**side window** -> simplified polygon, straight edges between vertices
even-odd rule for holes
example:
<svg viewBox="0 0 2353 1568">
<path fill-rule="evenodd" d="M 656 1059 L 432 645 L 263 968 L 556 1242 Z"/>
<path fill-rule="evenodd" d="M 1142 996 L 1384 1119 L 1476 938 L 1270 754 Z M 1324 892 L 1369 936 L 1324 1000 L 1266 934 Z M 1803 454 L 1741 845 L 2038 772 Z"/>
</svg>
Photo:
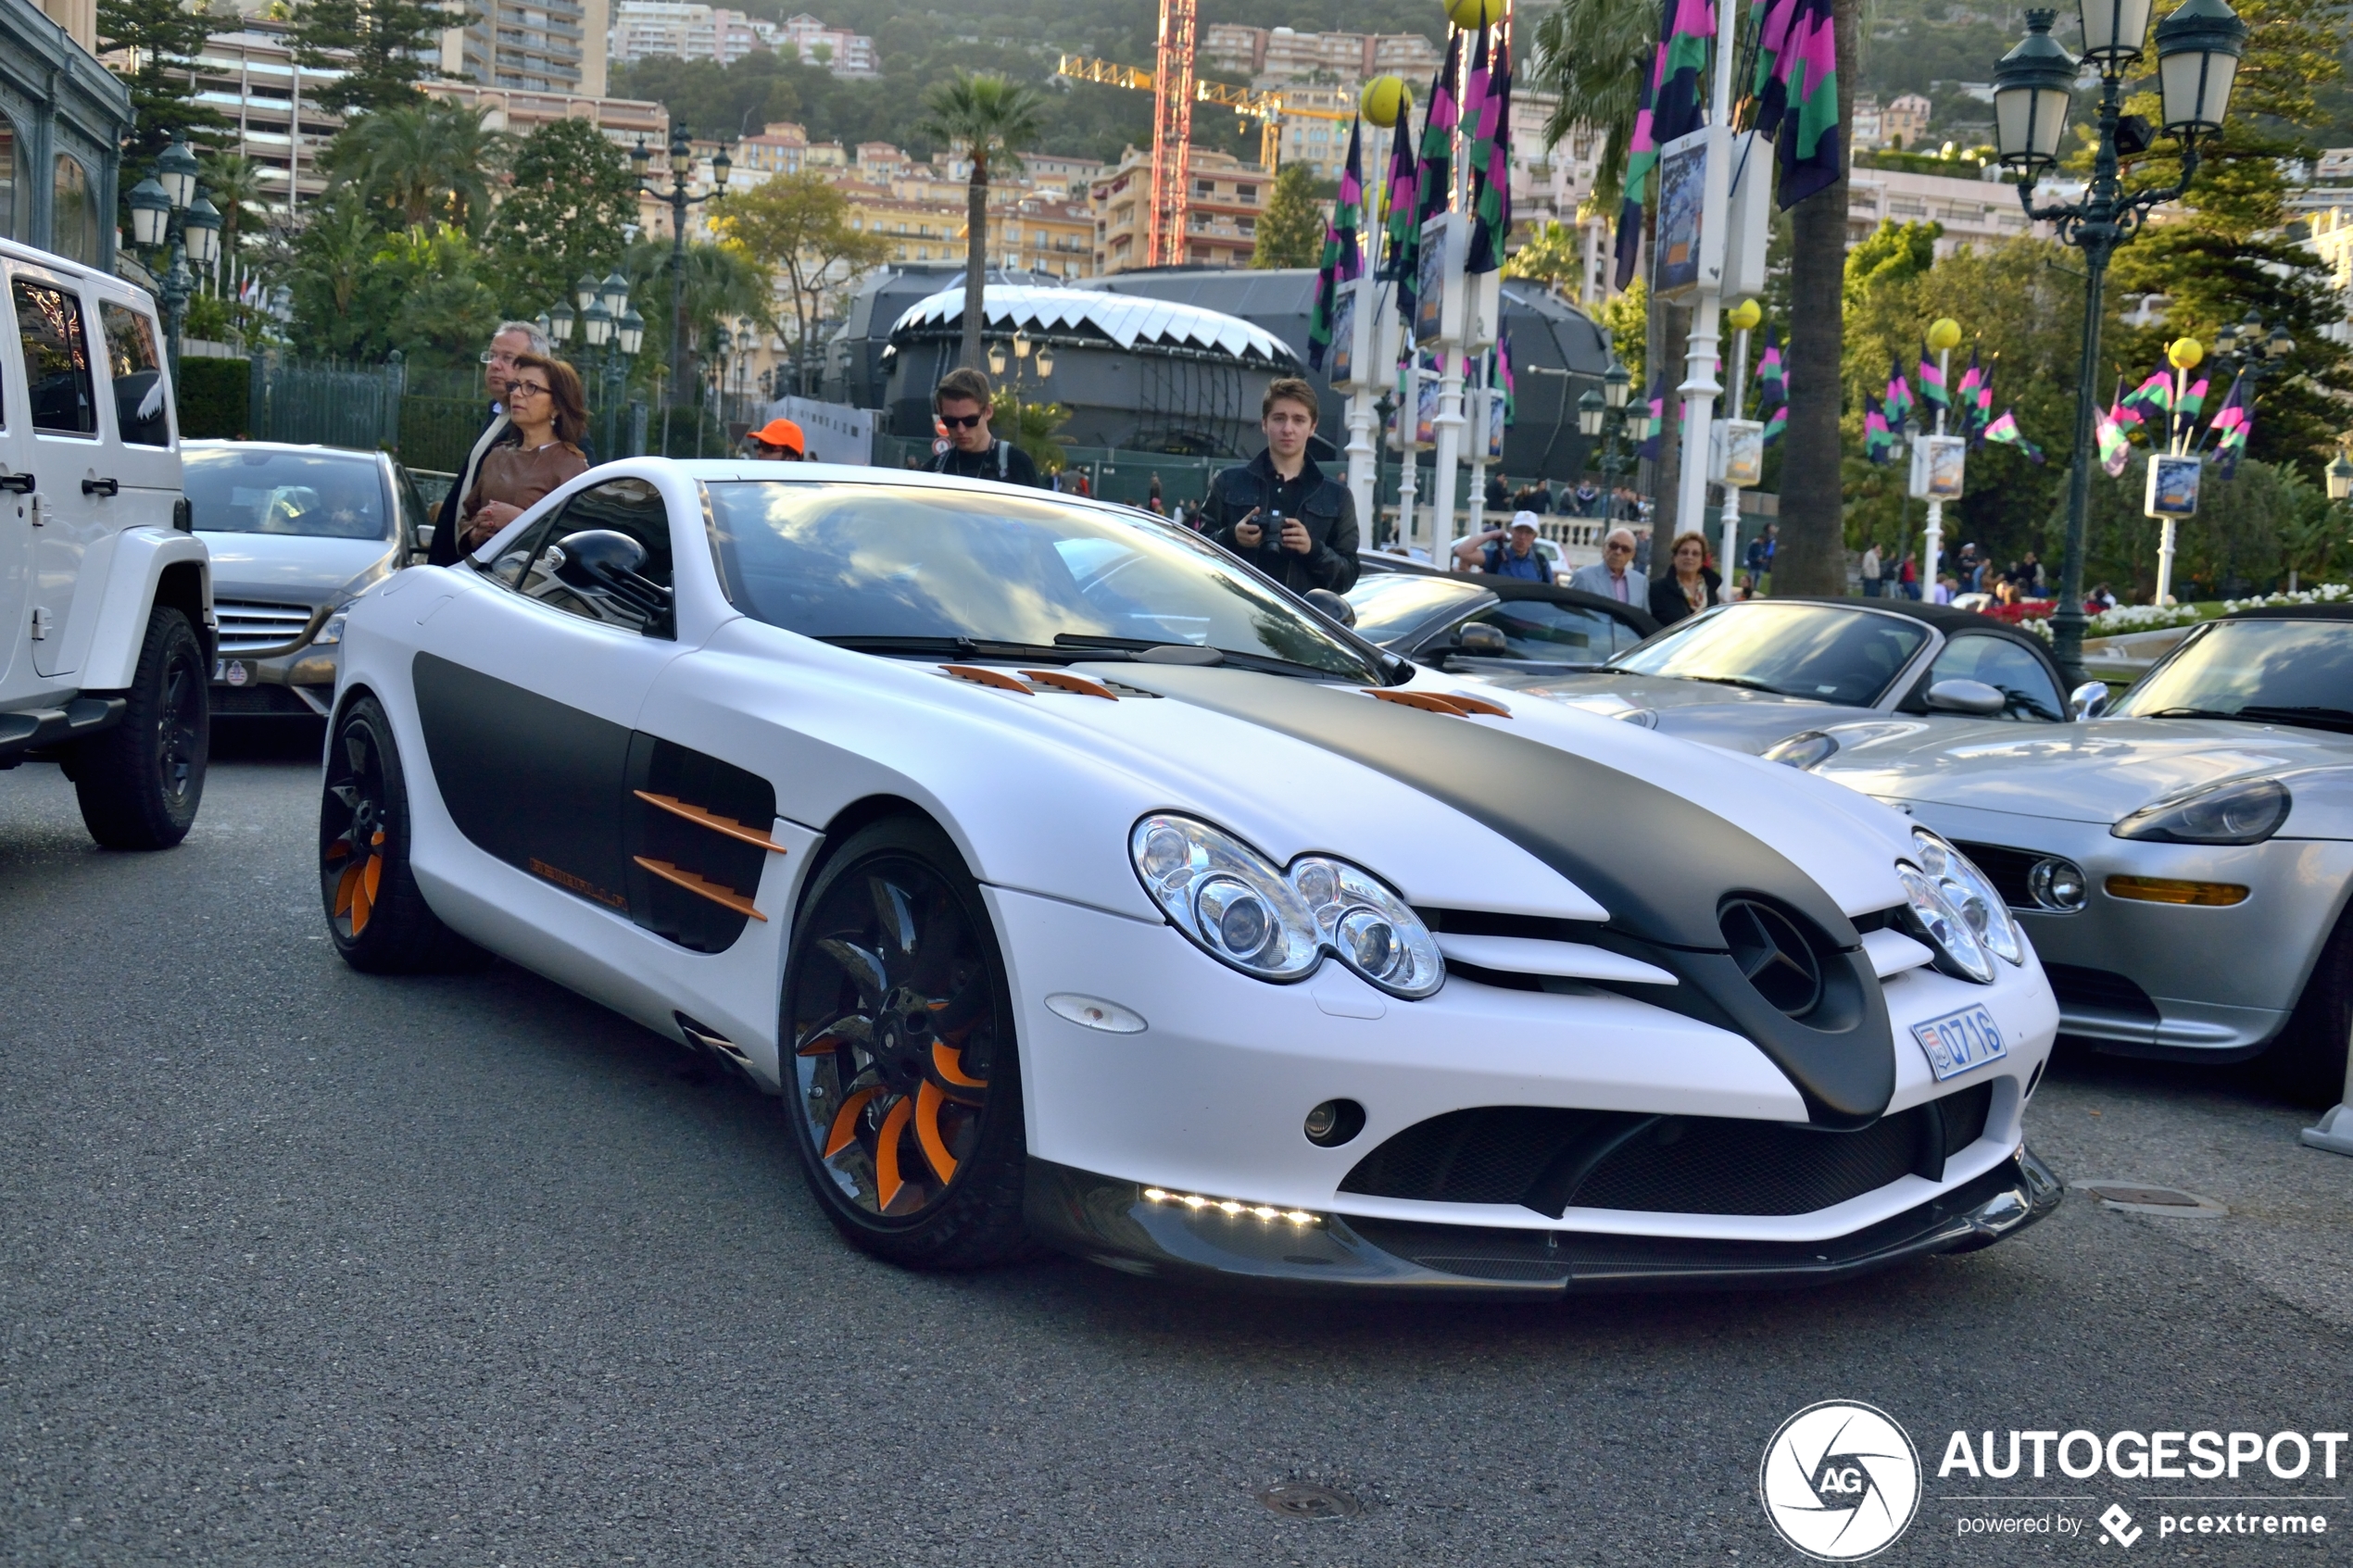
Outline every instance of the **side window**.
<svg viewBox="0 0 2353 1568">
<path fill-rule="evenodd" d="M 92 370 L 79 296 L 50 285 L 19 278 L 14 283 L 14 299 L 26 367 L 32 423 L 37 432 L 94 436 L 97 430 Z"/>
<path fill-rule="evenodd" d="M 153 321 L 145 313 L 115 302 L 101 302 L 100 314 L 119 428 L 124 443 L 166 447 L 171 443 L 168 392 Z"/>
<path fill-rule="evenodd" d="M 2047 671 L 2031 651 L 2001 637 L 1964 634 L 1953 638 L 1938 655 L 1927 676 L 1927 685 L 1951 679 L 1970 679 L 1996 687 L 2009 698 L 2007 717 L 2058 720 L 2063 713 L 2059 695 Z"/>
<path fill-rule="evenodd" d="M 1536 599 L 1508 601 L 1482 612 L 1473 620 L 1493 626 L 1504 634 L 1509 657 L 1555 662 L 1599 663 L 1608 658 L 1616 646 L 1617 621 L 1604 612 Z"/>
<path fill-rule="evenodd" d="M 592 621 L 641 631 L 648 621 L 643 608 L 604 589 L 566 583 L 557 573 L 566 559 L 560 541 L 573 534 L 589 531 L 611 531 L 634 539 L 647 552 L 636 574 L 666 590 L 673 585 L 671 532 L 665 505 L 659 490 L 648 481 L 631 478 L 613 481 L 580 493 L 533 532 L 499 563 L 498 572 L 526 596 Z M 508 560 L 522 557 L 518 574 L 508 578 Z"/>
</svg>

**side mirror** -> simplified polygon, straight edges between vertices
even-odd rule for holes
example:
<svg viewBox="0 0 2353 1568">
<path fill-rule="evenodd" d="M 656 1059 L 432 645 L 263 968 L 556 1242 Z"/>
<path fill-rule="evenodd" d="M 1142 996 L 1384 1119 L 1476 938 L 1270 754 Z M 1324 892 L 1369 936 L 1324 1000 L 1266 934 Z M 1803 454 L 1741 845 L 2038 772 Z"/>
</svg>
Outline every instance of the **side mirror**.
<svg viewBox="0 0 2353 1568">
<path fill-rule="evenodd" d="M 2088 681 L 2073 690 L 2070 696 L 2070 710 L 2077 720 L 2097 719 L 2108 710 L 2113 699 L 2111 689 L 2105 682 Z"/>
<path fill-rule="evenodd" d="M 1486 622 L 1473 621 L 1464 625 L 1458 633 L 1457 650 L 1466 655 L 1491 657 L 1503 657 L 1508 654 L 1508 642 L 1501 630 Z"/>
<path fill-rule="evenodd" d="M 1341 595 L 1327 589 L 1315 588 L 1306 591 L 1303 597 L 1309 605 L 1331 620 L 1344 626 L 1354 627 L 1356 617 L 1353 604 Z"/>
<path fill-rule="evenodd" d="M 566 535 L 556 544 L 562 558 L 553 571 L 559 581 L 578 591 L 609 596 L 637 615 L 650 627 L 667 622 L 672 608 L 671 590 L 640 574 L 648 552 L 639 541 L 615 530 L 588 530 Z"/>
<path fill-rule="evenodd" d="M 1998 716 L 2007 710 L 2008 699 L 2000 690 L 1984 683 L 1969 679 L 1951 679 L 1935 683 L 1927 690 L 1926 706 L 1932 710 L 1978 716 Z"/>
</svg>

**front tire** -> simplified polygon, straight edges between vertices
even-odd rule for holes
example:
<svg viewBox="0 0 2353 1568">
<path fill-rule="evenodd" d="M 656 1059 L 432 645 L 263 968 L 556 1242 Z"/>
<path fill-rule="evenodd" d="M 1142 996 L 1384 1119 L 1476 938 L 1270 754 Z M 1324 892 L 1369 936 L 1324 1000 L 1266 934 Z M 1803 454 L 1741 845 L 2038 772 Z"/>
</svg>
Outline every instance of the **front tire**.
<svg viewBox="0 0 2353 1568">
<path fill-rule="evenodd" d="M 1016 1047 L 1005 971 L 978 887 L 948 837 L 929 822 L 902 817 L 875 823 L 850 835 L 818 871 L 799 909 L 784 988 L 782 1037 L 789 1053 L 785 1101 L 804 1174 L 829 1219 L 860 1248 L 903 1266 L 928 1269 L 980 1267 L 1008 1261 L 1032 1250 L 1021 1213 L 1026 1157 Z"/>
<path fill-rule="evenodd" d="M 2277 1088 L 2300 1102 L 2317 1105 L 2335 1104 L 2345 1093 L 2349 1047 L 2353 1047 L 2353 908 L 2349 906 L 2320 957 L 2288 1024 L 2273 1046 L 2259 1059 L 2265 1077 Z"/>
<path fill-rule="evenodd" d="M 428 972 L 475 966 L 485 955 L 440 922 L 427 905 L 409 867 L 410 813 L 397 746 L 386 711 L 372 696 L 353 701 L 336 721 L 327 749 L 319 831 L 319 872 L 330 937 L 346 964 L 364 972 L 387 974 Z"/>
<path fill-rule="evenodd" d="M 85 826 L 98 845 L 110 849 L 154 850 L 178 846 L 194 825 L 202 796 L 210 740 L 208 676 L 201 645 L 182 611 L 160 605 L 152 610 L 121 722 L 75 747 L 70 770 Z"/>
</svg>

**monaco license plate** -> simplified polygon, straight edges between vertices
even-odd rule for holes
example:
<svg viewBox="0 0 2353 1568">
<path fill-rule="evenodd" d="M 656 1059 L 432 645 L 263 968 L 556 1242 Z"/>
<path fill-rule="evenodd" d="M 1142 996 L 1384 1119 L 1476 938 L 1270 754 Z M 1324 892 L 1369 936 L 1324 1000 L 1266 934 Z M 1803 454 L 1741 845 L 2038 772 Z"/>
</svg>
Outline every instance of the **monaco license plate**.
<svg viewBox="0 0 2353 1568">
<path fill-rule="evenodd" d="M 1981 1004 L 1912 1026 L 1912 1032 L 1929 1060 L 1934 1078 L 1941 1083 L 2007 1055 L 2007 1047 L 1990 1011 Z"/>
</svg>

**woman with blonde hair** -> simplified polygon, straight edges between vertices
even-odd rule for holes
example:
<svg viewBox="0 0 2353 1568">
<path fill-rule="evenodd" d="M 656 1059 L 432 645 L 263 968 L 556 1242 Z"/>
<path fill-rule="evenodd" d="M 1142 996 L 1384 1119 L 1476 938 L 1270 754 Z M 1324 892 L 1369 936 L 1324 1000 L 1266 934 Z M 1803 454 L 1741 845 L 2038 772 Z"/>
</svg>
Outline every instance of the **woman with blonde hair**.
<svg viewBox="0 0 2353 1568">
<path fill-rule="evenodd" d="M 1707 541 L 1699 532 L 1685 532 L 1675 537 L 1670 551 L 1670 572 L 1650 583 L 1649 608 L 1653 617 L 1663 626 L 1692 616 L 1715 602 L 1721 583 L 1720 575 L 1708 565 Z"/>
<path fill-rule="evenodd" d="M 505 412 L 511 422 L 513 438 L 493 448 L 482 460 L 474 485 L 459 508 L 462 550 L 473 551 L 530 507 L 589 466 L 577 443 L 586 431 L 585 395 L 579 375 L 566 361 L 528 353 L 515 358 L 513 378 L 506 383 Z"/>
</svg>

